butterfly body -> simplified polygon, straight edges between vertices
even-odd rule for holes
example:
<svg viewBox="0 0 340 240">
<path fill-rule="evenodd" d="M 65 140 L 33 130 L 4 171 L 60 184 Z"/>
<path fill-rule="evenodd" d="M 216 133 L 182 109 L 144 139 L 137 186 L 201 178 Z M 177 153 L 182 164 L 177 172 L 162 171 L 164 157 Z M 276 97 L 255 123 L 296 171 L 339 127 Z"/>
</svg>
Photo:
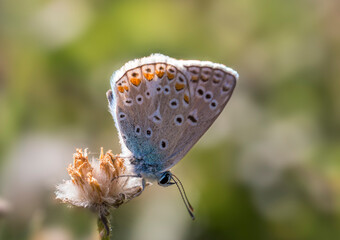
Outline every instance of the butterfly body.
<svg viewBox="0 0 340 240">
<path fill-rule="evenodd" d="M 129 62 L 111 76 L 111 89 L 107 93 L 110 111 L 115 121 L 122 148 L 122 155 L 129 159 L 135 173 L 147 178 L 158 179 L 173 166 L 182 159 L 185 155 L 207 130 L 219 115 L 229 100 L 235 87 L 238 74 L 233 70 L 222 65 L 210 62 L 178 60 L 159 54 L 155 54 L 148 57 Z"/>
</svg>

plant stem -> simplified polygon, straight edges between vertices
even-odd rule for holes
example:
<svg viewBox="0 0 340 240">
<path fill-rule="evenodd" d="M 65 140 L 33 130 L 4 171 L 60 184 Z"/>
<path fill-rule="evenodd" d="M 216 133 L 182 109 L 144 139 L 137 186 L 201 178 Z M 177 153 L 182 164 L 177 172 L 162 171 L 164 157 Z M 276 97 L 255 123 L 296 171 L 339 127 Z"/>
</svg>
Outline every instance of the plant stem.
<svg viewBox="0 0 340 240">
<path fill-rule="evenodd" d="M 103 240 L 110 240 L 111 232 L 110 222 L 109 219 L 110 215 L 100 215 L 97 220 L 98 231 L 100 236 L 100 239 Z"/>
</svg>

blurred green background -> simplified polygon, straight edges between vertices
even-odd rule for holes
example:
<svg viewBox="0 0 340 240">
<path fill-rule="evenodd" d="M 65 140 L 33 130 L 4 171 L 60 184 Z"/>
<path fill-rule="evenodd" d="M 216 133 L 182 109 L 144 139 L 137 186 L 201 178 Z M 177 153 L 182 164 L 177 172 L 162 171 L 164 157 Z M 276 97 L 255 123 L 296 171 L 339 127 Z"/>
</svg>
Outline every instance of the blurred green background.
<svg viewBox="0 0 340 240">
<path fill-rule="evenodd" d="M 197 220 L 191 222 L 176 188 L 162 188 L 156 185 L 150 187 L 138 198 L 112 212 L 113 239 L 154 239 L 171 240 L 175 239 L 286 240 L 340 239 L 340 2 L 336 0 L 259 1 L 241 0 L 237 1 L 187 0 L 130 1 L 40 0 L 19 1 L 1 0 L 0 9 L 0 239 L 97 239 L 96 217 L 87 210 L 67 207 L 54 199 L 55 185 L 69 178 L 66 171 L 76 147 L 87 147 L 96 157 L 101 146 L 118 154 L 120 149 L 113 121 L 108 111 L 105 93 L 109 88 L 109 76 L 127 61 L 159 52 L 175 58 L 206 60 L 222 63 L 239 71 L 240 78 L 230 102 L 219 118 L 199 142 L 172 171 L 182 180 L 195 211 Z"/>
</svg>

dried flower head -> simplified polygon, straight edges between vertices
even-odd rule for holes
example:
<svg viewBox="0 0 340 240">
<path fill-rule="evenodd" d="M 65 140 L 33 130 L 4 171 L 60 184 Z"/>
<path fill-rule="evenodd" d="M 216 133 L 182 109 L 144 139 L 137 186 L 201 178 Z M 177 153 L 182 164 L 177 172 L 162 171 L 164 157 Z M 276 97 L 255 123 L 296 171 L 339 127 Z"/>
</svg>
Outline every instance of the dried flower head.
<svg viewBox="0 0 340 240">
<path fill-rule="evenodd" d="M 57 186 L 56 197 L 64 202 L 70 203 L 73 205 L 92 209 L 96 211 L 101 215 L 107 215 L 109 207 L 118 207 L 122 204 L 140 195 L 144 189 L 145 183 L 142 178 L 134 177 L 128 177 L 134 173 L 131 170 L 129 161 L 126 161 L 118 155 L 113 155 L 110 150 L 104 154 L 102 149 L 98 160 L 93 158 L 91 162 L 89 162 L 86 148 L 83 154 L 82 149 L 77 149 L 75 154 L 73 155 L 74 161 L 67 169 L 71 179 Z"/>
</svg>

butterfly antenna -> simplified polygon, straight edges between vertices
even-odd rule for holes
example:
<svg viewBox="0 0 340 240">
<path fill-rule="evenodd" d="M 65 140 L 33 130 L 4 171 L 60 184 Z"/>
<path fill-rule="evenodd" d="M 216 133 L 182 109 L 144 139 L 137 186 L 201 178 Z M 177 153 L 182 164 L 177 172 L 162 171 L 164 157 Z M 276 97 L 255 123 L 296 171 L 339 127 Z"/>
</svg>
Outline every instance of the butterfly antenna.
<svg viewBox="0 0 340 240">
<path fill-rule="evenodd" d="M 176 185 L 179 191 L 183 201 L 188 211 L 190 216 L 191 216 L 192 220 L 195 220 L 195 217 L 193 213 L 194 210 L 189 201 L 186 194 L 183 186 L 179 178 L 172 174 L 172 179 Z"/>
<path fill-rule="evenodd" d="M 192 212 L 194 211 L 194 209 L 190 203 L 187 196 L 185 191 L 183 185 L 178 177 L 172 174 L 172 176 L 176 178 L 176 179 L 179 183 L 182 188 L 185 198 L 189 207 Z"/>
</svg>

